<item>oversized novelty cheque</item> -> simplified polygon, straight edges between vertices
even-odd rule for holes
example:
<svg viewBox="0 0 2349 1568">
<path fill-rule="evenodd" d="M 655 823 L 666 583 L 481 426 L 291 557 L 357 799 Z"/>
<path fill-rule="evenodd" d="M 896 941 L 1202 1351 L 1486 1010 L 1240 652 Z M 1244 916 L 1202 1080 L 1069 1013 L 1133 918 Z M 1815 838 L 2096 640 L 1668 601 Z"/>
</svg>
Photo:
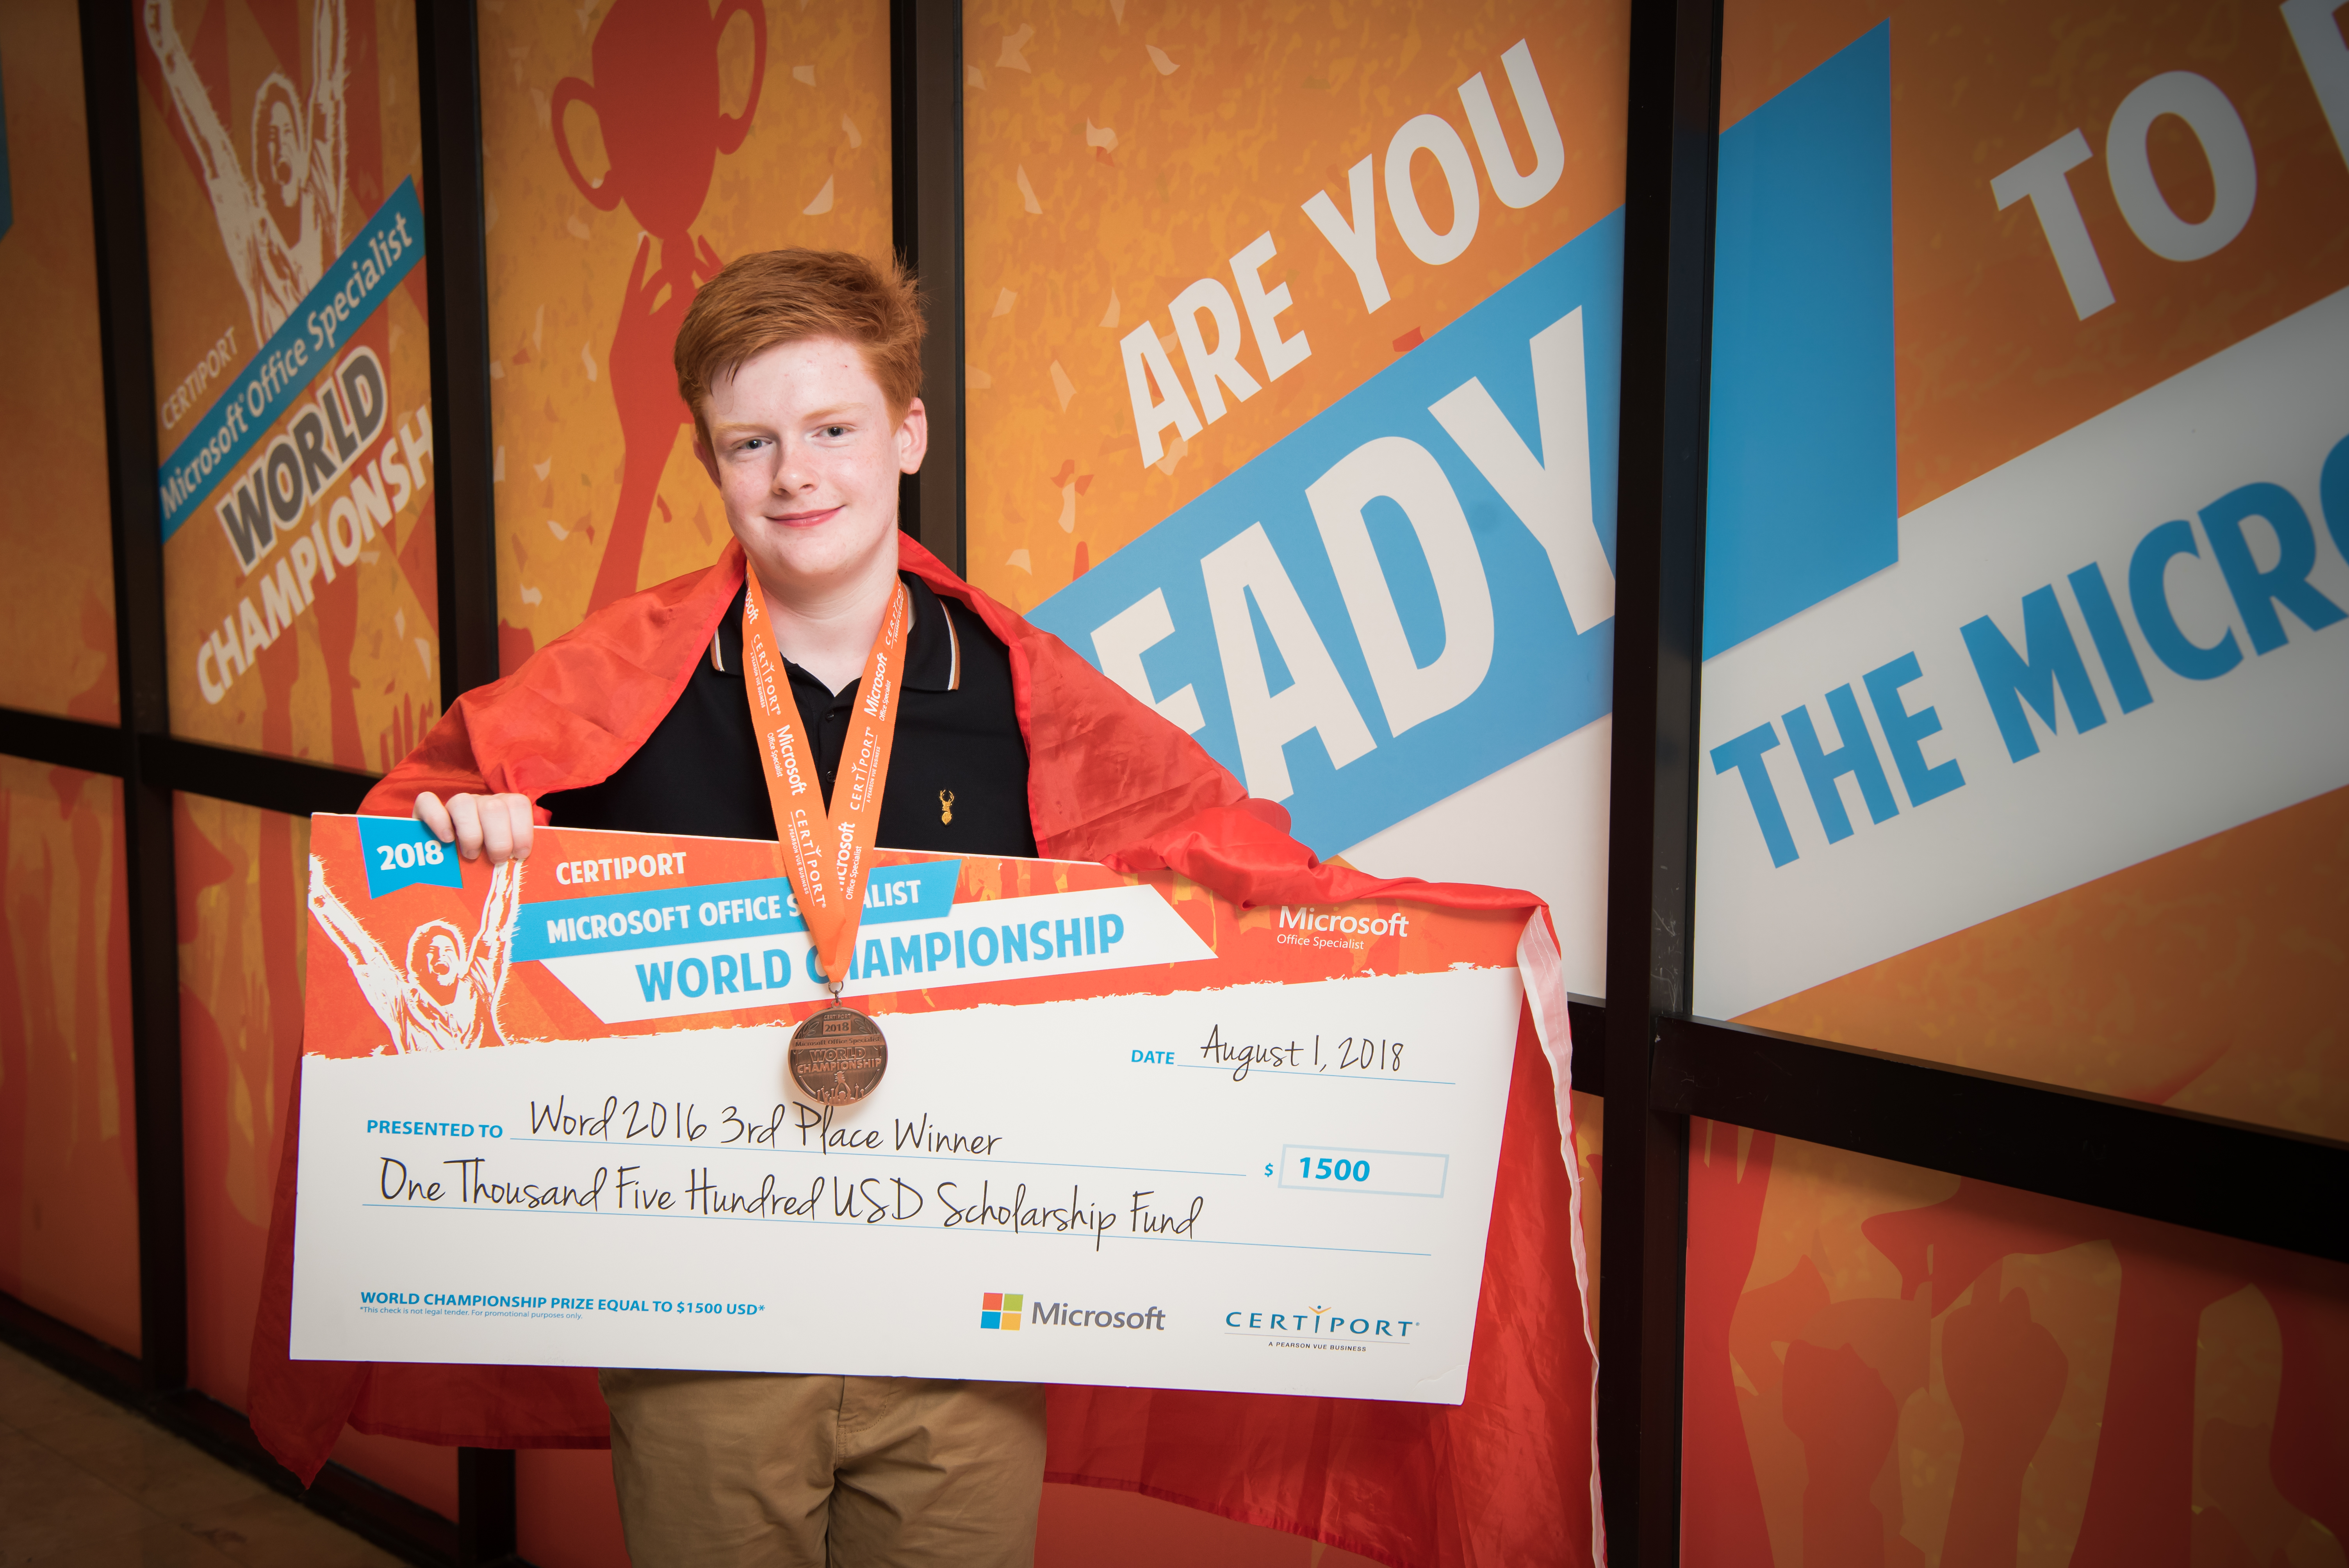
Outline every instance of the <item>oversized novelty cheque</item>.
<svg viewBox="0 0 2349 1568">
<path fill-rule="evenodd" d="M 886 1072 L 860 1099 L 785 1062 L 791 1029 L 831 1001 L 777 843 L 542 828 L 528 861 L 465 864 L 411 820 L 321 816 L 314 823 L 292 1347 L 296 1359 L 683 1367 L 1040 1380 L 1459 1403 L 1464 1397 L 1522 987 L 1516 958 L 1526 912 L 1447 910 L 1395 901 L 1245 910 L 1169 872 L 1129 877 L 1090 863 L 873 852 L 843 995 L 886 1029 Z"/>
</svg>

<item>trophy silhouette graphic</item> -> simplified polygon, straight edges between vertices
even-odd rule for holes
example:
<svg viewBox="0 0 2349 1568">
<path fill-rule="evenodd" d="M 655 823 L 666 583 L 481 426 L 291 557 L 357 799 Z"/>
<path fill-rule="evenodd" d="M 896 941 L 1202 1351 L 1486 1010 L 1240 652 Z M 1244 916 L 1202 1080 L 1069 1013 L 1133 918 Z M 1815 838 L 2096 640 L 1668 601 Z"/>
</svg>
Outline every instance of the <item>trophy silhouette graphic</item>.
<svg viewBox="0 0 2349 1568">
<path fill-rule="evenodd" d="M 690 416 L 676 394 L 671 357 L 678 331 L 696 289 L 723 265 L 712 247 L 689 232 L 706 200 L 718 158 L 741 147 L 761 98 L 767 43 L 767 23 L 760 0 L 724 0 L 712 14 L 705 0 L 617 0 L 598 28 L 591 51 L 594 83 L 565 77 L 554 88 L 550 107 L 553 136 L 564 170 L 591 205 L 608 212 L 624 201 L 647 232 L 637 247 L 606 361 L 625 449 L 620 494 L 588 603 L 591 611 L 633 592 L 660 476 L 678 428 Z M 739 13 L 751 24 L 752 67 L 746 100 L 739 115 L 721 111 L 719 47 L 730 19 Z M 610 166 L 598 182 L 585 178 L 568 141 L 565 116 L 574 103 L 593 111 L 599 123 Z"/>
</svg>

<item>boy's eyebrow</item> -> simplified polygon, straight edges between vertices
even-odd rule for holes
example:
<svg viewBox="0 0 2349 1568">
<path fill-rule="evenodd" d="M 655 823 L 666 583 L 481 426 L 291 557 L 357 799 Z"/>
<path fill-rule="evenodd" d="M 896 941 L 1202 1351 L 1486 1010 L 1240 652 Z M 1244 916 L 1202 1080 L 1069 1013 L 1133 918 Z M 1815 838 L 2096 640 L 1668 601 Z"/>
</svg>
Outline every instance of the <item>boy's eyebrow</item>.
<svg viewBox="0 0 2349 1568">
<path fill-rule="evenodd" d="M 849 418 L 863 416 L 870 411 L 866 406 L 855 402 L 815 410 L 802 417 L 802 423 L 822 424 L 838 422 Z M 713 423 L 710 428 L 713 435 L 740 431 L 763 432 L 772 428 L 767 423 L 759 421 Z"/>
</svg>

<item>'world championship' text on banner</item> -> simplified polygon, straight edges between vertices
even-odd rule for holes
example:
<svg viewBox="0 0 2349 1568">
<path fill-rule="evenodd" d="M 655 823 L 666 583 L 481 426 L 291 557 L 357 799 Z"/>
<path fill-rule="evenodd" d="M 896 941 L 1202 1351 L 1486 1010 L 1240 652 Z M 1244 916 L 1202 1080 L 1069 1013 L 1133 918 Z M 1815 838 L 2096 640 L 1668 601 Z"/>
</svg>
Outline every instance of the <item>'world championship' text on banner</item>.
<svg viewBox="0 0 2349 1568">
<path fill-rule="evenodd" d="M 423 220 L 412 179 L 403 181 L 228 388 L 163 461 L 160 479 L 163 536 L 168 541 L 196 511 L 200 502 L 262 440 L 280 416 L 332 366 L 335 356 L 423 257 Z M 349 428 L 367 418 L 381 423 L 383 391 L 379 369 L 373 386 L 377 406 L 367 409 L 347 393 L 338 411 L 337 447 L 349 443 Z M 317 463 L 335 467 L 321 447 Z M 302 485 L 295 484 L 295 500 L 302 500 Z"/>
<path fill-rule="evenodd" d="M 698 1367 L 1066 1381 L 1458 1403 L 1464 1397 L 1522 985 L 1515 962 L 1524 917 L 1393 903 L 1245 911 L 1168 872 L 1137 879 L 1083 863 L 875 854 L 845 992 L 887 1025 L 893 1070 L 870 1098 L 847 1109 L 813 1103 L 784 1070 L 788 1029 L 826 1000 L 777 844 L 543 829 L 528 862 L 465 865 L 411 822 L 322 816 L 315 820 L 293 1339 L 296 1358 Z"/>
</svg>

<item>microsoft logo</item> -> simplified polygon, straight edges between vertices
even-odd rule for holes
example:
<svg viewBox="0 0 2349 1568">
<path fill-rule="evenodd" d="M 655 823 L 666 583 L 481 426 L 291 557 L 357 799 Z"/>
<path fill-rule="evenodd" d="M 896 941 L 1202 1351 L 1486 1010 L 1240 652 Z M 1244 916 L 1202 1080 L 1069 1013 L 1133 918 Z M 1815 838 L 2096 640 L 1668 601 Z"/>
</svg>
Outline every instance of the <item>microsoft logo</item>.
<svg viewBox="0 0 2349 1568">
<path fill-rule="evenodd" d="M 983 1329 L 1015 1331 L 1020 1329 L 1024 1297 L 1021 1294 L 983 1293 L 979 1326 Z"/>
</svg>

